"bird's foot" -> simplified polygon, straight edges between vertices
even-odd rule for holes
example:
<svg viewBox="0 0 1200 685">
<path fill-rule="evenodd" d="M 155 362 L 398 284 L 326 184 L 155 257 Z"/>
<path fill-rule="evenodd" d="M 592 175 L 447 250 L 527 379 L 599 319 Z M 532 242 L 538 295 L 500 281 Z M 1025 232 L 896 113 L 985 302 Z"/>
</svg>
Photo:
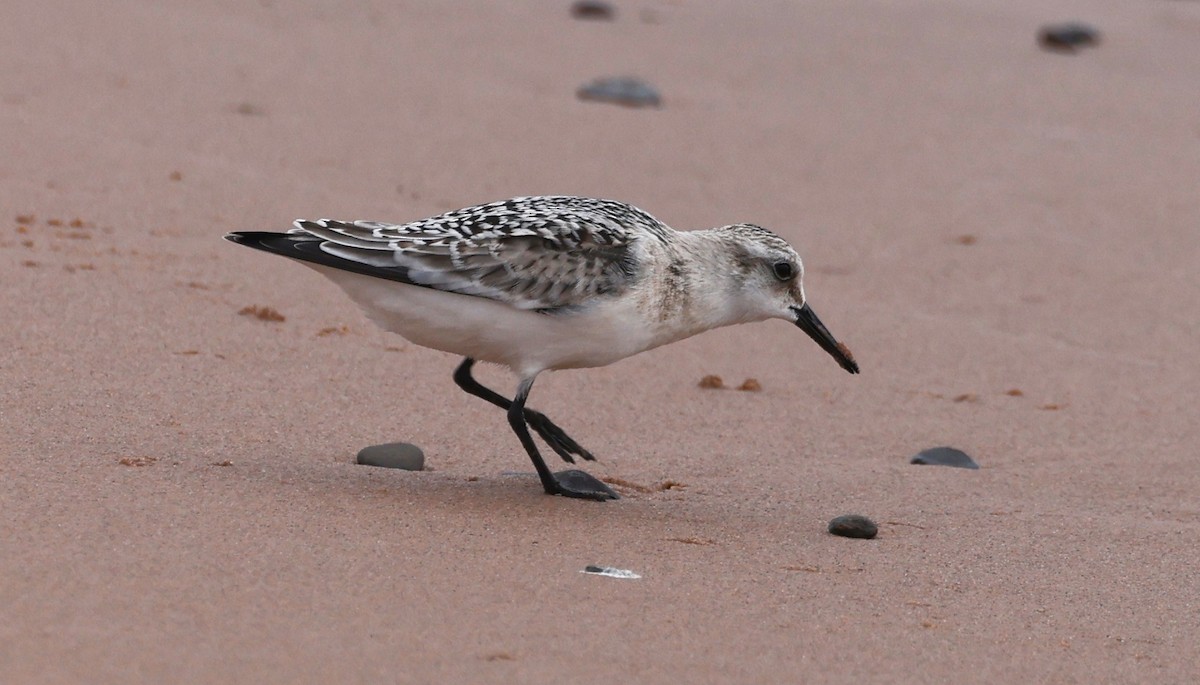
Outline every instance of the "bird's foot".
<svg viewBox="0 0 1200 685">
<path fill-rule="evenodd" d="M 546 484 L 546 493 L 575 498 L 602 501 L 620 498 L 618 494 L 602 481 L 581 470 L 571 469 L 553 473 L 554 480 L 552 484 Z"/>
<path fill-rule="evenodd" d="M 569 463 L 575 463 L 574 455 L 588 461 L 595 461 L 594 456 L 576 442 L 546 416 L 540 412 L 526 408 L 524 412 L 526 423 L 537 432 L 540 437 L 565 461 Z"/>
</svg>

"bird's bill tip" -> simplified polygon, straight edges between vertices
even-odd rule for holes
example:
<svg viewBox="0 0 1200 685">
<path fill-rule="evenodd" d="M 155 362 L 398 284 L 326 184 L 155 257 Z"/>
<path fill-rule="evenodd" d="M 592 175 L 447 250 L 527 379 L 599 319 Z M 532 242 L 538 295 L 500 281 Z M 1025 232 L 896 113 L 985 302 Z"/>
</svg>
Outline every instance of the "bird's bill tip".
<svg viewBox="0 0 1200 685">
<path fill-rule="evenodd" d="M 842 343 L 838 342 L 808 305 L 804 304 L 803 306 L 791 308 L 795 316 L 794 324 L 811 337 L 820 347 L 833 357 L 843 369 L 852 374 L 859 374 L 859 368 L 850 350 Z"/>
</svg>

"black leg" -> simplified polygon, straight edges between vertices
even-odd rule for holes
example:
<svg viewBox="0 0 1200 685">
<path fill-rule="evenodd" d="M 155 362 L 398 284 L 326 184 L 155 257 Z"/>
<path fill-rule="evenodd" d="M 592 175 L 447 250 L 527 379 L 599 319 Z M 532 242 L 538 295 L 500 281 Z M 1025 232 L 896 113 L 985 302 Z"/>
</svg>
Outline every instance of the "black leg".
<svg viewBox="0 0 1200 685">
<path fill-rule="evenodd" d="M 556 474 L 551 472 L 541 457 L 527 427 L 524 406 L 534 380 L 531 376 L 521 381 L 514 399 L 508 409 L 508 421 L 530 457 L 547 494 L 556 494 L 568 497 L 596 500 L 618 499 L 619 497 L 614 491 L 601 481 L 581 470 L 566 470 Z"/>
<path fill-rule="evenodd" d="M 594 460 L 594 456 L 579 445 L 547 417 L 538 411 L 526 407 L 524 414 L 526 423 L 537 432 L 548 445 L 566 462 L 575 463 L 574 454 L 588 461 Z M 478 382 L 470 372 L 476 360 L 467 356 L 457 368 L 454 374 L 455 383 L 465 391 L 507 411 L 512 403 L 508 399 Z"/>
</svg>

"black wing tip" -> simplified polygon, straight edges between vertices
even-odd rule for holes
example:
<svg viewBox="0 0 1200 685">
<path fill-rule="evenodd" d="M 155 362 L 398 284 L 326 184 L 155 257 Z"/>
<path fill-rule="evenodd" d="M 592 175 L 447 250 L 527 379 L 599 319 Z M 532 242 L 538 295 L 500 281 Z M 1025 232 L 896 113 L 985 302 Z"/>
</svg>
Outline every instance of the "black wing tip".
<svg viewBox="0 0 1200 685">
<path fill-rule="evenodd" d="M 387 269 L 344 258 L 321 249 L 324 239 L 308 233 L 255 232 L 246 231 L 227 233 L 224 238 L 232 242 L 266 252 L 302 261 L 310 264 L 417 286 L 409 277 L 408 269 L 399 265 Z M 303 222 L 316 224 L 318 222 Z"/>
<path fill-rule="evenodd" d="M 238 232 L 231 232 L 224 235 L 224 239 L 239 244 L 244 244 L 248 245 L 255 244 L 267 239 L 287 238 L 291 234 L 274 232 L 250 231 L 240 231 Z"/>
<path fill-rule="evenodd" d="M 277 254 L 288 254 L 296 243 L 317 240 L 313 237 L 302 234 L 294 234 L 273 232 L 241 231 L 224 234 L 224 239 L 237 244 Z"/>
</svg>

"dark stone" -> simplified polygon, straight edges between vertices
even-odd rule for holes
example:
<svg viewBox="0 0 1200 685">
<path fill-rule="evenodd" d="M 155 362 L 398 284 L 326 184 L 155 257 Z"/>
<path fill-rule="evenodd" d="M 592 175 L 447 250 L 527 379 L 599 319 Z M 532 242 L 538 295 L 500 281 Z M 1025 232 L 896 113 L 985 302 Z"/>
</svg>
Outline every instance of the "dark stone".
<svg viewBox="0 0 1200 685">
<path fill-rule="evenodd" d="M 1082 23 L 1074 22 L 1043 26 L 1039 32 L 1038 42 L 1044 49 L 1061 52 L 1076 52 L 1079 47 L 1096 46 L 1099 42 L 1099 32 L 1094 28 Z"/>
<path fill-rule="evenodd" d="M 413 471 L 422 471 L 424 466 L 424 456 L 422 450 L 414 444 L 398 442 L 371 446 L 362 449 L 357 456 L 357 463 L 363 465 L 391 468 Z"/>
<path fill-rule="evenodd" d="M 851 538 L 868 539 L 874 539 L 878 532 L 878 526 L 870 519 L 864 516 L 855 514 L 849 514 L 836 517 L 829 522 L 828 532 L 834 535 Z"/>
<path fill-rule="evenodd" d="M 910 460 L 910 464 L 947 466 L 970 469 L 980 469 L 979 465 L 967 454 L 959 450 L 948 447 L 937 447 L 924 450 Z"/>
<path fill-rule="evenodd" d="M 572 4 L 571 11 L 571 16 L 578 19 L 599 20 L 614 20 L 616 11 L 610 3 L 599 0 L 580 0 Z"/>
<path fill-rule="evenodd" d="M 576 469 L 570 469 L 553 473 L 554 477 L 560 487 L 558 494 L 571 497 L 601 501 L 621 499 L 618 494 L 602 481 L 584 471 Z"/>
<path fill-rule="evenodd" d="M 615 104 L 631 107 L 659 107 L 661 103 L 661 98 L 657 90 L 644 82 L 634 78 L 626 77 L 618 78 L 603 78 L 595 80 L 577 89 L 577 97 L 582 100 L 588 100 Z"/>
<path fill-rule="evenodd" d="M 263 109 L 251 103 L 244 102 L 239 104 L 235 107 L 235 111 L 239 114 L 250 116 L 263 116 L 265 113 Z"/>
</svg>

